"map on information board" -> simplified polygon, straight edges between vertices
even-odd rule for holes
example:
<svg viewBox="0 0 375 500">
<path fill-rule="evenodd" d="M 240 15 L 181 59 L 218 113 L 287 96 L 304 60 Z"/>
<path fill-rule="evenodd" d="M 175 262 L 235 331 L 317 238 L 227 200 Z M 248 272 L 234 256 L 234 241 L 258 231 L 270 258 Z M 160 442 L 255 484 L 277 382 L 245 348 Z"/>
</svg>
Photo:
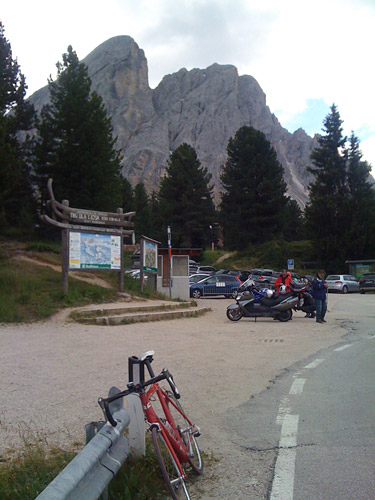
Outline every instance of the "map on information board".
<svg viewBox="0 0 375 500">
<path fill-rule="evenodd" d="M 110 269 L 119 270 L 121 267 L 121 237 L 112 235 L 102 234 L 95 234 L 75 232 L 69 232 L 69 269 Z"/>
</svg>

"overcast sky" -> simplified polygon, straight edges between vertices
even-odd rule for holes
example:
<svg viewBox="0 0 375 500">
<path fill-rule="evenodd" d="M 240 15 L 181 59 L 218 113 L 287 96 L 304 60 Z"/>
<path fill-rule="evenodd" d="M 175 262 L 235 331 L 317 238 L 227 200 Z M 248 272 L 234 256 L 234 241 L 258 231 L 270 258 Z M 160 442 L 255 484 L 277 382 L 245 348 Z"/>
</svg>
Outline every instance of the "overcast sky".
<svg viewBox="0 0 375 500">
<path fill-rule="evenodd" d="M 374 61 L 375 39 L 375 0 L 118 0 L 67 0 L 60 2 L 41 0 L 20 0 L 3 3 L 0 14 L 8 40 L 26 78 L 30 94 L 46 84 L 49 75 L 56 76 L 55 65 L 70 44 L 82 59 L 97 46 L 112 36 L 130 35 L 144 51 L 148 61 L 150 86 L 155 87 L 165 74 L 176 72 L 181 68 L 204 68 L 215 62 L 236 65 L 240 74 L 249 74 L 256 78 L 267 96 L 267 103 L 284 127 L 292 132 L 302 126 L 310 135 L 321 131 L 323 120 L 333 102 L 337 105 L 347 134 L 353 130 L 361 141 L 361 148 L 365 159 L 371 163 L 375 175 L 375 76 Z"/>
</svg>

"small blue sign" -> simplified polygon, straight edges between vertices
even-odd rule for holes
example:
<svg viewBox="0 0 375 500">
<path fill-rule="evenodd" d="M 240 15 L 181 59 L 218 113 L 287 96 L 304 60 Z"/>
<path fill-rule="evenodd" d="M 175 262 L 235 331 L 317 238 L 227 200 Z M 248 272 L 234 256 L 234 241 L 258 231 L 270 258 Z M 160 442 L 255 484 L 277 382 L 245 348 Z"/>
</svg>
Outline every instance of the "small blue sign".
<svg viewBox="0 0 375 500">
<path fill-rule="evenodd" d="M 287 260 L 288 270 L 294 270 L 294 259 L 289 259 Z"/>
</svg>

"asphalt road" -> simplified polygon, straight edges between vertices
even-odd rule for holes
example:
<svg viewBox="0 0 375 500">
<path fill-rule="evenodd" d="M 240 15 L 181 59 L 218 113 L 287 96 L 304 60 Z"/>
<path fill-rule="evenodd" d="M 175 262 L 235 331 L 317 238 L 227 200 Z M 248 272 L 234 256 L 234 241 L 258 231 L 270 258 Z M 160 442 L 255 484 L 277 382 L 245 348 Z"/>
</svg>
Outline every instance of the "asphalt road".
<svg viewBox="0 0 375 500">
<path fill-rule="evenodd" d="M 342 342 L 327 349 L 322 350 L 312 357 L 287 369 L 284 374 L 270 382 L 269 389 L 254 397 L 250 401 L 231 411 L 226 423 L 235 429 L 234 442 L 248 452 L 266 458 L 273 468 L 273 477 L 264 496 L 272 500 L 375 500 L 375 294 L 361 296 L 357 294 L 344 297 L 331 306 L 336 315 L 342 311 L 347 334 Z"/>
</svg>

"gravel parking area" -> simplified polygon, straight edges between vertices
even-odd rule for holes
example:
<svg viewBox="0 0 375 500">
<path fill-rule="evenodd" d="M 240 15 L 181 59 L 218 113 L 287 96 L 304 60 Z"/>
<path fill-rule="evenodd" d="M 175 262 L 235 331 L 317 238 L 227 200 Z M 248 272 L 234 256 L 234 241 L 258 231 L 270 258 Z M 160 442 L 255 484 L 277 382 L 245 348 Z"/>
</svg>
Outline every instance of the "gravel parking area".
<svg viewBox="0 0 375 500">
<path fill-rule="evenodd" d="M 207 499 L 264 498 L 270 474 L 270 463 L 261 457 L 244 452 L 232 439 L 230 426 L 224 424 L 227 410 L 239 406 L 255 394 L 262 392 L 286 367 L 313 354 L 322 348 L 335 344 L 346 332 L 341 327 L 344 319 L 350 317 L 348 312 L 335 313 L 334 304 L 348 297 L 330 295 L 326 325 L 321 325 L 299 313 L 295 314 L 292 321 L 283 323 L 269 319 L 243 319 L 236 323 L 230 322 L 224 314 L 230 299 L 201 299 L 198 303 L 210 306 L 213 310 L 204 317 L 119 326 L 92 326 L 75 323 L 68 319 L 68 311 L 61 312 L 46 322 L 0 327 L 0 373 L 2 402 L 0 412 L 0 454 L 6 455 L 12 449 L 22 446 L 22 433 L 45 437 L 50 441 L 70 446 L 84 441 L 84 424 L 103 418 L 97 403 L 98 396 L 106 394 L 112 384 L 123 389 L 127 381 L 127 357 L 151 349 L 155 350 L 154 372 L 167 366 L 173 375 L 182 395 L 181 402 L 203 431 L 199 440 L 202 449 L 220 459 L 218 463 L 214 462 L 206 469 L 205 476 L 194 485 L 194 498 Z"/>
</svg>

